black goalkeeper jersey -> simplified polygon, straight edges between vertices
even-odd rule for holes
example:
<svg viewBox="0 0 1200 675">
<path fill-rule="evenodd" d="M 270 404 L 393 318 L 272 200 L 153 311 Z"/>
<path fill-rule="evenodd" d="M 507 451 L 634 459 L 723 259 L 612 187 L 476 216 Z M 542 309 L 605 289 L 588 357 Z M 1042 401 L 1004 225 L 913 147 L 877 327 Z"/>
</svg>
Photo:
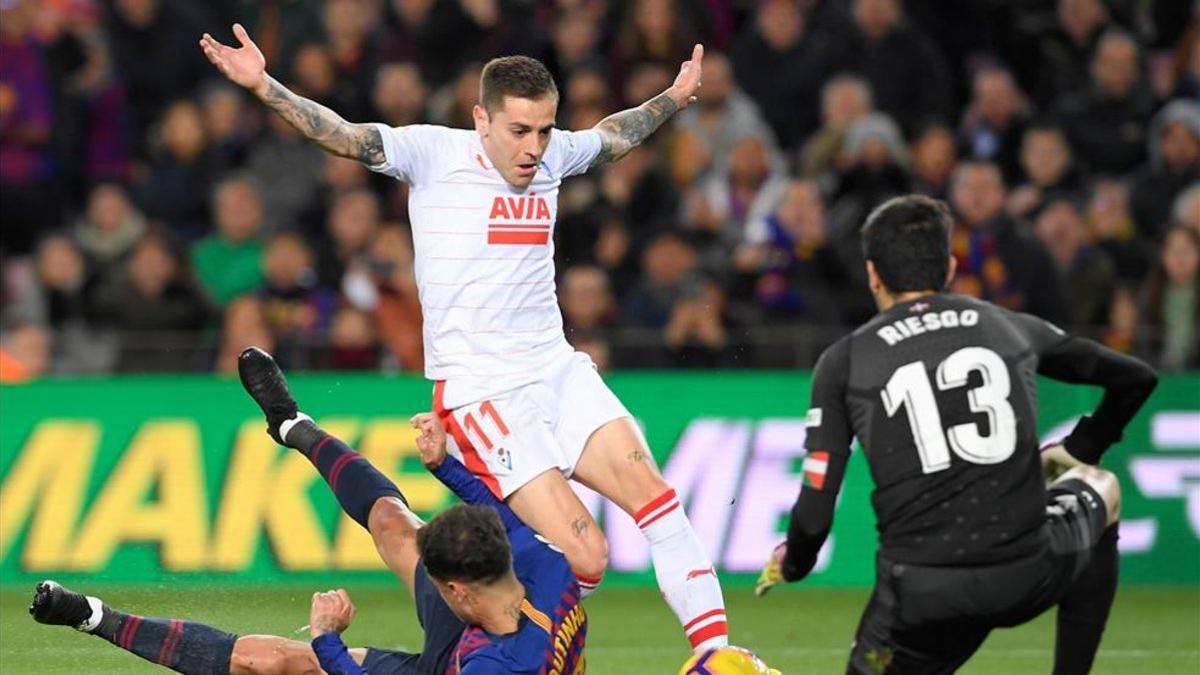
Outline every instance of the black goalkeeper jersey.
<svg viewBox="0 0 1200 675">
<path fill-rule="evenodd" d="M 1069 452 L 1092 463 L 1119 435 L 1154 386 L 1155 374 L 1141 363 L 1083 339 L 1071 337 L 1046 321 L 961 295 L 937 294 L 895 305 L 826 350 L 815 368 L 808 422 L 805 485 L 792 515 L 784 573 L 790 579 L 806 575 L 831 524 L 834 501 L 843 477 L 852 439 L 859 438 L 875 484 L 872 499 L 878 522 L 881 554 L 893 561 L 936 566 L 972 566 L 996 564 L 1030 554 L 1039 547 L 1039 531 L 1045 520 L 1045 491 L 1036 424 L 1038 372 L 1066 381 L 1102 384 L 1109 388 L 1097 414 L 1082 421 L 1066 442 Z"/>
</svg>

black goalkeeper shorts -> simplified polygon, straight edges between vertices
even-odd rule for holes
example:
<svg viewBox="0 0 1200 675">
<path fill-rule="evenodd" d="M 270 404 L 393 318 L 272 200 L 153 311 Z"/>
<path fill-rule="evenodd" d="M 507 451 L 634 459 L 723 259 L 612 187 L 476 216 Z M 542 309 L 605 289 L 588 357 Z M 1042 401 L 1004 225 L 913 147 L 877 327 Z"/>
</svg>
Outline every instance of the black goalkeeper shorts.
<svg viewBox="0 0 1200 675">
<path fill-rule="evenodd" d="M 978 648 L 993 628 L 1014 626 L 1030 620 L 1059 602 L 1089 562 L 1092 550 L 1106 528 L 1106 508 L 1099 494 L 1080 480 L 1060 482 L 1048 492 L 1047 517 L 1042 532 L 1043 547 L 1036 553 L 1023 559 L 985 567 L 931 567 L 897 563 L 878 557 L 876 586 L 860 622 L 846 672 L 859 675 L 954 673 Z"/>
</svg>

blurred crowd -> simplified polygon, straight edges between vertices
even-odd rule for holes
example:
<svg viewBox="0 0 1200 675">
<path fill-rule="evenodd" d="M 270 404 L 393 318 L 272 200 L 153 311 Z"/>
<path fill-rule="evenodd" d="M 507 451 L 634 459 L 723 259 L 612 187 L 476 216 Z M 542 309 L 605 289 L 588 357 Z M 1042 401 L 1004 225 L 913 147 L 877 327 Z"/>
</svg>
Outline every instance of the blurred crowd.
<svg viewBox="0 0 1200 675">
<path fill-rule="evenodd" d="M 873 314 L 856 235 L 870 209 L 892 196 L 916 191 L 948 200 L 958 220 L 951 247 L 959 270 L 952 289 L 1030 312 L 1176 371 L 1200 365 L 1200 2 L 1174 0 L 318 0 L 0 0 L 0 365 L 10 380 L 50 373 L 233 370 L 239 349 L 251 343 L 274 349 L 290 368 L 422 370 L 422 340 L 404 185 L 324 153 L 219 75 L 196 46 L 204 31 L 231 45 L 233 21 L 244 24 L 267 56 L 268 71 L 299 94 L 324 103 L 350 120 L 470 126 L 481 64 L 497 54 L 525 54 L 544 60 L 560 83 L 560 126 L 578 130 L 663 91 L 698 40 L 706 45 L 702 98 L 627 157 L 563 184 L 556 237 L 560 297 L 568 339 L 606 367 L 807 367 L 821 348 Z"/>
</svg>

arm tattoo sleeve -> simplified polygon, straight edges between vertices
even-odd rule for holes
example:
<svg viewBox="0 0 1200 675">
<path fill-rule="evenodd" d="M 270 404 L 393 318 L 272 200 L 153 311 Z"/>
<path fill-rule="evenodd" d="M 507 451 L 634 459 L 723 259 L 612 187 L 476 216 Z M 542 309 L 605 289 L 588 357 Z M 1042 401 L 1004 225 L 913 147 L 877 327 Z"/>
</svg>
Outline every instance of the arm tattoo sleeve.
<svg viewBox="0 0 1200 675">
<path fill-rule="evenodd" d="M 374 125 L 350 123 L 328 108 L 308 99 L 298 96 L 273 78 L 269 78 L 268 88 L 262 99 L 265 104 L 276 112 L 305 136 L 333 154 L 352 159 L 371 165 L 381 164 L 385 160 L 381 134 Z"/>
<path fill-rule="evenodd" d="M 614 161 L 626 155 L 659 127 L 676 112 L 678 108 L 675 102 L 664 93 L 635 108 L 628 109 L 609 116 L 596 125 L 595 129 L 599 132 L 602 140 L 602 149 L 593 164 Z"/>
</svg>

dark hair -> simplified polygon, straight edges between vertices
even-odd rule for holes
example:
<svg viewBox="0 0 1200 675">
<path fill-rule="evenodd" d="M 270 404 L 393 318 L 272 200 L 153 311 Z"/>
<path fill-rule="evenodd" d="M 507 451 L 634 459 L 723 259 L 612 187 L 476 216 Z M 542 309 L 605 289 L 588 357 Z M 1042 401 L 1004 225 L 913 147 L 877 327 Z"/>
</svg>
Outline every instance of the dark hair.
<svg viewBox="0 0 1200 675">
<path fill-rule="evenodd" d="M 486 506 L 457 505 L 440 514 L 417 532 L 418 550 L 430 576 L 440 581 L 482 582 L 489 585 L 509 574 L 512 568 L 511 550 L 504 527 L 496 511 Z"/>
<path fill-rule="evenodd" d="M 878 274 L 890 293 L 927 290 L 943 290 L 949 270 L 949 239 L 953 223 L 949 208 L 945 202 L 922 195 L 915 194 L 893 198 L 876 208 L 868 217 L 862 232 L 864 257 L 873 263 Z"/>
<path fill-rule="evenodd" d="M 504 97 L 509 96 L 528 99 L 538 99 L 548 95 L 558 98 L 558 89 L 549 70 L 538 60 L 524 56 L 508 56 L 493 59 L 484 66 L 480 79 L 480 102 L 490 115 L 503 107 Z"/>
</svg>

